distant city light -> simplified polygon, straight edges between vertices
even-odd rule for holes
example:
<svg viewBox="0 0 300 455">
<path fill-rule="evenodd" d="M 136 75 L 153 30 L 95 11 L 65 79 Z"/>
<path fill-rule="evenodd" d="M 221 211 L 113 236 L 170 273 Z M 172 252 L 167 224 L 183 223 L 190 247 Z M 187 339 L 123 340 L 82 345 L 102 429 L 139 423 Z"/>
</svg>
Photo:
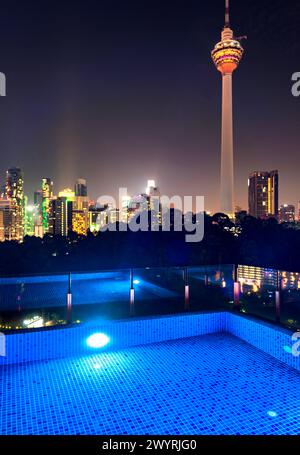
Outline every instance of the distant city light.
<svg viewBox="0 0 300 455">
<path fill-rule="evenodd" d="M 94 348 L 99 348 L 103 347 L 108 344 L 110 340 L 108 336 L 102 333 L 95 333 L 87 338 L 86 342 L 89 347 Z"/>
<path fill-rule="evenodd" d="M 134 279 L 136 280 L 133 280 L 133 284 L 137 284 L 136 285 L 140 284 L 140 281 L 138 279 Z"/>
<path fill-rule="evenodd" d="M 40 328 L 44 326 L 44 319 L 39 316 L 34 316 L 33 318 L 29 319 L 23 321 L 24 326 L 25 326 L 28 328 Z"/>
</svg>

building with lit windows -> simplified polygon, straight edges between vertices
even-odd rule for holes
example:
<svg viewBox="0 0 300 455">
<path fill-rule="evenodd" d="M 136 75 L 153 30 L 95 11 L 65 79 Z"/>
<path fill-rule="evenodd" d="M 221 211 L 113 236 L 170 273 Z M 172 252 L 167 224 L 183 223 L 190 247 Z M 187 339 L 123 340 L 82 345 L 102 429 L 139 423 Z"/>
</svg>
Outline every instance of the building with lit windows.
<svg viewBox="0 0 300 455">
<path fill-rule="evenodd" d="M 23 175 L 21 169 L 13 167 L 7 170 L 6 175 L 6 198 L 10 201 L 11 205 L 12 212 L 11 231 L 12 240 L 22 241 L 24 236 L 24 186 Z"/>
<path fill-rule="evenodd" d="M 49 232 L 54 235 L 58 235 L 67 236 L 72 229 L 73 215 L 73 205 L 75 198 L 75 193 L 70 189 L 64 189 L 63 191 L 59 192 L 58 197 L 52 199 L 50 205 Z"/>
<path fill-rule="evenodd" d="M 156 185 L 155 180 L 148 180 L 146 190 L 146 192 L 144 193 L 132 196 L 127 202 L 127 222 L 130 222 L 133 218 L 139 214 L 144 211 L 152 211 L 152 216 L 153 218 L 152 225 L 157 225 L 161 224 L 161 213 L 160 194 L 159 189 Z"/>
<path fill-rule="evenodd" d="M 6 198 L 0 198 L 0 241 L 12 240 L 13 239 L 12 235 L 13 235 L 12 225 L 13 215 L 13 211 L 12 204 L 10 200 Z"/>
<path fill-rule="evenodd" d="M 279 209 L 279 221 L 282 223 L 286 222 L 287 223 L 291 223 L 295 222 L 295 207 L 294 205 L 284 204 L 285 205 L 281 205 Z"/>
<path fill-rule="evenodd" d="M 72 230 L 76 233 L 80 235 L 87 235 L 87 233 L 89 226 L 89 214 L 88 210 L 78 210 L 73 208 L 72 213 Z"/>
<path fill-rule="evenodd" d="M 89 200 L 87 194 L 87 184 L 85 179 L 77 179 L 75 186 L 75 196 L 73 204 L 72 226 L 72 230 L 78 234 L 82 235 L 86 235 L 89 227 Z"/>
<path fill-rule="evenodd" d="M 249 213 L 252 217 L 260 218 L 277 217 L 279 208 L 278 206 L 279 192 L 279 177 L 277 169 L 269 172 L 254 172 L 250 174 L 248 184 L 248 191 Z"/>
<path fill-rule="evenodd" d="M 92 205 L 89 207 L 88 216 L 88 222 L 89 230 L 92 232 L 97 232 L 103 227 L 107 224 L 107 206 L 101 207 L 97 207 L 96 205 Z"/>
<path fill-rule="evenodd" d="M 36 237 L 43 238 L 44 234 L 43 228 L 42 224 L 35 224 L 34 227 L 34 236 Z"/>
<path fill-rule="evenodd" d="M 114 224 L 120 221 L 120 214 L 119 209 L 118 209 L 114 207 L 108 207 L 107 212 L 107 218 L 108 224 Z"/>
<path fill-rule="evenodd" d="M 53 183 L 50 178 L 43 178 L 42 181 L 42 222 L 44 233 L 48 232 L 49 230 L 50 205 L 51 200 L 53 197 Z"/>
<path fill-rule="evenodd" d="M 285 271 L 278 271 L 274 269 L 242 265 L 238 265 L 238 280 L 241 286 L 241 293 L 254 292 L 259 292 L 262 288 L 266 289 L 273 290 L 278 286 L 280 286 L 282 290 L 296 290 L 300 289 L 300 273 L 297 273 Z"/>
<path fill-rule="evenodd" d="M 25 206 L 24 214 L 25 212 L 24 227 L 24 235 L 27 236 L 33 236 L 34 234 L 34 228 L 37 217 L 37 207 L 33 205 L 28 204 L 28 199 L 26 195 L 24 199 L 25 201 Z"/>
</svg>

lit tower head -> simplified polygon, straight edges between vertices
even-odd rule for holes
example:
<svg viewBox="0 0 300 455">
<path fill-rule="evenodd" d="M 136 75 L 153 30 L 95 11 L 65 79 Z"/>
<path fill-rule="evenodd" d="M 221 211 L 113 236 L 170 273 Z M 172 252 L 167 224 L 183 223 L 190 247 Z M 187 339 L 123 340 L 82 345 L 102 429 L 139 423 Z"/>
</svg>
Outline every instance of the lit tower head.
<svg viewBox="0 0 300 455">
<path fill-rule="evenodd" d="M 225 25 L 223 30 L 221 34 L 221 41 L 216 44 L 211 54 L 216 67 L 222 74 L 232 74 L 237 68 L 243 56 L 244 50 L 240 43 L 238 39 L 234 38 L 233 32 L 230 27 L 229 12 L 229 0 L 225 0 Z"/>
</svg>

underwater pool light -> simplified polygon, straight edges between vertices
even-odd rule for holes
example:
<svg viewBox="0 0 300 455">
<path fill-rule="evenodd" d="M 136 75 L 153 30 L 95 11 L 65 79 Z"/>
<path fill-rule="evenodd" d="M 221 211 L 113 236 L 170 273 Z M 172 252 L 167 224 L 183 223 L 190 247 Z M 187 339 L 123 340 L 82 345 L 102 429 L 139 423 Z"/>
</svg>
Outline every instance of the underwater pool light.
<svg viewBox="0 0 300 455">
<path fill-rule="evenodd" d="M 103 347 L 108 344 L 110 340 L 108 336 L 102 333 L 94 333 L 87 338 L 86 342 L 89 347 L 94 348 L 99 348 Z"/>
<path fill-rule="evenodd" d="M 267 413 L 269 417 L 277 417 L 278 414 L 274 411 L 268 411 Z"/>
<path fill-rule="evenodd" d="M 136 285 L 140 284 L 140 281 L 138 279 L 134 279 L 136 280 L 133 280 L 133 284 L 137 284 Z"/>
</svg>

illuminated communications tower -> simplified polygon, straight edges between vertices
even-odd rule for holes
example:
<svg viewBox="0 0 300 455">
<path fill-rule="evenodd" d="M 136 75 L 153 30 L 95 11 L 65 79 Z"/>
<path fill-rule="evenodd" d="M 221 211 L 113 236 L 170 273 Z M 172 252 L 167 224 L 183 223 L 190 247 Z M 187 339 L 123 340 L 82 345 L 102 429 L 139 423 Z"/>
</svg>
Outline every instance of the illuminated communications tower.
<svg viewBox="0 0 300 455">
<path fill-rule="evenodd" d="M 232 217 L 234 216 L 234 190 L 233 159 L 233 123 L 232 100 L 232 74 L 237 68 L 243 56 L 244 50 L 239 41 L 240 38 L 235 38 L 230 27 L 229 14 L 229 0 L 225 0 L 225 25 L 221 35 L 221 41 L 216 44 L 211 54 L 216 67 L 222 74 L 222 131 L 221 154 L 221 201 L 220 208 L 222 212 Z"/>
</svg>

